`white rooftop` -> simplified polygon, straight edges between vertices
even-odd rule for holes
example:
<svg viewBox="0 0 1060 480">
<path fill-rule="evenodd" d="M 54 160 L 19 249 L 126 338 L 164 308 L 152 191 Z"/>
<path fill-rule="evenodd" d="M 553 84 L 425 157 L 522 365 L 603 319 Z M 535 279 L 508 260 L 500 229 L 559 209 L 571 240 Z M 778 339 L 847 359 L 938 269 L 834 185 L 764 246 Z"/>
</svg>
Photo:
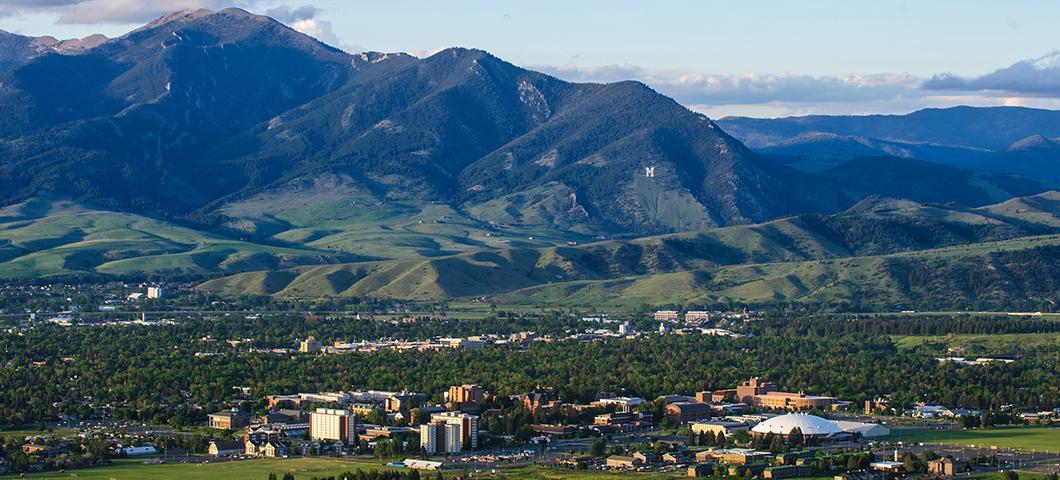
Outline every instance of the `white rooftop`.
<svg viewBox="0 0 1060 480">
<path fill-rule="evenodd" d="M 844 431 L 834 422 L 817 416 L 797 413 L 793 413 L 774 417 L 760 423 L 751 429 L 753 432 L 766 434 L 767 433 L 786 435 L 790 434 L 797 426 L 804 435 L 830 435 Z"/>
</svg>

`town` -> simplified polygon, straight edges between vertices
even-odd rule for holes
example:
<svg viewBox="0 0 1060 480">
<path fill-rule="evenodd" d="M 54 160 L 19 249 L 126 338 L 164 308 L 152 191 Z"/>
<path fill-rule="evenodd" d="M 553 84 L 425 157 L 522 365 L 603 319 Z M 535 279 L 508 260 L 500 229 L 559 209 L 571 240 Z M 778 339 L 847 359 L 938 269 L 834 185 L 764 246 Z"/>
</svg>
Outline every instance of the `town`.
<svg viewBox="0 0 1060 480">
<path fill-rule="evenodd" d="M 926 398 L 899 390 L 815 389 L 766 377 L 771 368 L 736 368 L 724 379 L 699 377 L 690 365 L 675 389 L 658 377 L 650 389 L 592 374 L 597 390 L 511 374 L 523 382 L 505 382 L 503 366 L 496 381 L 475 382 L 475 374 L 445 385 L 428 374 L 411 382 L 401 367 L 440 361 L 463 363 L 578 354 L 631 356 L 639 349 L 656 350 L 665 363 L 675 345 L 744 359 L 791 346 L 786 337 L 812 345 L 811 335 L 848 335 L 841 330 L 889 328 L 898 333 L 912 325 L 909 313 L 881 318 L 815 319 L 822 332 L 806 332 L 800 320 L 745 308 L 588 312 L 526 312 L 447 310 L 422 305 L 350 305 L 349 310 L 290 312 L 193 300 L 206 308 L 187 308 L 195 293 L 178 285 L 128 284 L 93 293 L 91 302 L 110 297 L 98 309 L 70 308 L 70 301 L 48 309 L 8 314 L 4 337 L 12 349 L 58 335 L 74 338 L 156 339 L 143 347 L 156 352 L 177 348 L 208 372 L 229 365 L 265 362 L 278 372 L 320 364 L 320 371 L 345 371 L 365 360 L 380 361 L 371 378 L 392 379 L 350 384 L 337 375 L 326 382 L 332 389 L 306 390 L 294 385 L 291 373 L 274 375 L 264 382 L 240 374 L 203 388 L 188 384 L 153 407 L 135 399 L 106 400 L 107 392 L 62 399 L 31 417 L 12 407 L 0 469 L 10 474 L 75 470 L 136 462 L 158 465 L 299 462 L 313 459 L 356 462 L 356 467 L 439 472 L 446 476 L 497 475 L 525 470 L 616 473 L 642 472 L 673 476 L 791 478 L 830 476 L 854 480 L 879 480 L 918 475 L 951 476 L 1015 470 L 1055 475 L 1060 452 L 998 444 L 951 441 L 976 432 L 1017 431 L 1052 438 L 1060 425 L 1060 410 L 1054 405 L 974 400 L 943 393 Z M 993 368 L 1025 368 L 1038 360 L 1032 353 L 949 349 L 917 353 L 922 368 L 957 373 Z M 1051 320 L 1031 317 L 1021 320 L 1002 319 L 916 319 L 917 324 L 978 331 L 1002 328 L 1015 332 L 1055 327 Z M 74 368 L 91 359 L 58 342 L 56 354 L 29 353 L 30 363 L 14 369 L 25 374 Z M 67 382 L 76 392 L 81 381 L 73 376 Z M 320 384 L 311 375 L 298 384 Z M 833 356 L 849 347 L 837 342 Z M 651 363 L 655 369 L 682 366 Z"/>
<path fill-rule="evenodd" d="M 775 383 L 753 376 L 736 386 L 648 399 L 602 392 L 587 404 L 565 402 L 548 386 L 521 393 L 492 392 L 477 384 L 454 385 L 442 392 L 364 390 L 310 393 L 278 393 L 265 396 L 263 405 L 237 391 L 228 408 L 207 415 L 208 438 L 198 439 L 202 457 L 167 453 L 177 445 L 175 432 L 140 431 L 116 436 L 101 425 L 81 424 L 77 439 L 58 439 L 43 432 L 8 444 L 18 448 L 2 466 L 12 472 L 78 467 L 77 458 L 91 457 L 100 466 L 110 457 L 166 456 L 172 461 L 245 461 L 256 458 L 375 456 L 381 458 L 405 457 L 387 466 L 423 470 L 481 471 L 482 467 L 542 465 L 582 470 L 671 472 L 692 477 L 756 476 L 773 479 L 834 475 L 837 479 L 882 480 L 915 473 L 949 477 L 972 471 L 994 471 L 1013 467 L 1013 461 L 1050 471 L 1060 456 L 1015 450 L 950 447 L 895 442 L 888 424 L 924 423 L 952 430 L 970 419 L 985 422 L 987 413 L 925 404 L 899 405 L 883 397 L 857 405 L 831 396 L 784 391 Z M 992 415 L 990 422 L 1060 424 L 1060 409 L 1029 414 Z"/>
</svg>

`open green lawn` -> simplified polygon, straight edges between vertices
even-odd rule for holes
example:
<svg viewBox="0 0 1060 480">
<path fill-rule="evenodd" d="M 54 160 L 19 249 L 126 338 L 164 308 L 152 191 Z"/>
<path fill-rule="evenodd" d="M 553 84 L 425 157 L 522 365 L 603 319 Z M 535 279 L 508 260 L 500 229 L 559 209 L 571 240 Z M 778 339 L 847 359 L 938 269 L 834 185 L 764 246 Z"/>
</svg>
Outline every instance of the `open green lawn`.
<svg viewBox="0 0 1060 480">
<path fill-rule="evenodd" d="M 177 480 L 188 479 L 265 480 L 270 472 L 275 472 L 279 478 L 286 472 L 292 472 L 298 480 L 341 474 L 343 471 L 387 469 L 377 462 L 324 458 L 298 458 L 294 459 L 261 459 L 205 464 L 170 463 L 164 464 L 146 464 L 141 460 L 128 459 L 115 461 L 112 466 L 69 470 L 65 473 L 51 472 L 29 475 L 25 478 L 115 480 L 149 480 L 156 479 Z M 0 478 L 17 478 L 9 476 Z"/>
<path fill-rule="evenodd" d="M 294 459 L 263 459 L 207 464 L 146 464 L 141 460 L 128 459 L 116 461 L 113 466 L 71 470 L 63 473 L 53 472 L 27 475 L 26 478 L 44 479 L 141 480 L 164 479 L 169 480 L 200 479 L 247 480 L 265 480 L 270 472 L 275 472 L 279 478 L 286 472 L 292 472 L 298 480 L 341 474 L 345 471 L 362 470 L 381 470 L 389 468 L 372 461 L 323 458 L 298 458 Z M 645 480 L 670 480 L 685 477 L 683 469 L 673 473 L 639 473 L 588 471 L 534 466 L 504 469 L 488 475 L 489 477 L 517 480 L 616 480 L 630 478 Z M 464 472 L 459 469 L 442 471 L 447 479 Z M 424 478 L 433 478 L 434 472 L 425 472 Z M 0 478 L 17 478 L 14 476 L 0 476 Z"/>
<path fill-rule="evenodd" d="M 1060 428 L 1014 427 L 977 430 L 946 430 L 942 431 L 934 430 L 897 430 L 893 437 L 899 440 L 965 446 L 973 445 L 982 447 L 1015 448 L 1060 453 Z"/>
</svg>

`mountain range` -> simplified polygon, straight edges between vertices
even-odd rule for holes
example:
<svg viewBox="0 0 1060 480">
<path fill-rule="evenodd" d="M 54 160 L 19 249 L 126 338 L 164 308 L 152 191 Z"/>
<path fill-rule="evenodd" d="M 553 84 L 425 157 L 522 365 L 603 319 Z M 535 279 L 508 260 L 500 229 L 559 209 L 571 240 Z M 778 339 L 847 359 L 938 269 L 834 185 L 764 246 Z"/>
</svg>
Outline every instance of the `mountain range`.
<svg viewBox="0 0 1060 480">
<path fill-rule="evenodd" d="M 499 208 L 545 192 L 566 197 L 548 214 L 596 229 L 642 233 L 752 222 L 790 213 L 838 208 L 851 201 L 837 190 L 809 188 L 816 180 L 758 157 L 716 127 L 715 123 L 638 83 L 573 84 L 514 66 L 482 51 L 452 48 L 421 60 L 404 54 L 345 54 L 266 17 L 230 8 L 219 12 L 199 10 L 171 14 L 130 33 L 77 54 L 42 53 L 7 72 L 0 91 L 1 198 L 17 202 L 47 191 L 103 206 L 185 218 L 212 225 L 231 223 L 220 211 L 227 204 L 326 175 L 339 175 L 348 187 L 386 198 L 434 201 L 473 206 L 493 201 Z M 654 166 L 654 178 L 643 175 Z"/>
<path fill-rule="evenodd" d="M 1060 181 L 1060 119 L 1060 111 L 1016 107 L 962 107 L 927 109 L 904 115 L 833 116 L 813 116 L 767 119 L 728 117 L 717 121 L 720 126 L 757 152 L 781 163 L 806 171 L 820 171 L 854 158 L 886 156 L 908 158 L 941 163 L 961 168 L 1015 174 L 1049 182 Z"/>
<path fill-rule="evenodd" d="M 1056 147 L 1055 112 L 1024 109 L 957 109 L 919 112 L 905 117 L 814 117 L 768 120 L 730 118 L 715 122 L 638 82 L 572 83 L 513 65 L 479 49 L 451 48 L 422 59 L 402 53 L 345 53 L 271 19 L 238 9 L 177 11 L 118 38 L 93 37 L 65 41 L 0 34 L 0 278 L 172 275 L 217 278 L 202 287 L 225 293 L 355 295 L 435 298 L 505 294 L 558 281 L 600 281 L 632 275 L 701 275 L 721 266 L 879 255 L 1052 234 L 1052 226 L 1003 220 L 1001 226 L 932 224 L 917 213 L 900 219 L 862 213 L 905 202 L 962 219 L 992 204 L 1048 192 L 1057 180 L 1041 168 L 991 168 L 998 157 L 1048 163 Z M 842 243 L 842 227 L 880 233 L 881 246 Z M 762 233 L 775 230 L 811 232 L 782 238 Z M 658 252 L 656 260 L 627 258 L 632 252 Z"/>
</svg>

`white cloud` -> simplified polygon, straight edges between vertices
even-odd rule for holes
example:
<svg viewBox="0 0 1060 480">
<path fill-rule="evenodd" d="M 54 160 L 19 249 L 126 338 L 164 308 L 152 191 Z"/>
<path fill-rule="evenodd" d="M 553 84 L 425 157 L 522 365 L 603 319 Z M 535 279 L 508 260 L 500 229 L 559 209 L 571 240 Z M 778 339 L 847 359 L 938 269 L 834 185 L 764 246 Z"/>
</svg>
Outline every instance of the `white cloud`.
<svg viewBox="0 0 1060 480">
<path fill-rule="evenodd" d="M 968 78 L 950 74 L 939 74 L 924 82 L 923 88 L 927 90 L 950 91 L 988 91 L 1007 92 L 1023 96 L 1050 97 L 1060 97 L 1060 50 L 1055 50 L 1041 57 L 1020 61 L 1012 65 L 981 76 Z"/>
<path fill-rule="evenodd" d="M 0 0 L 0 15 L 16 15 L 45 12 L 57 15 L 57 23 L 94 25 L 103 24 L 132 24 L 145 23 L 175 11 L 203 8 L 217 10 L 229 7 L 252 9 L 256 7 L 265 8 L 276 3 L 271 0 L 59 0 Z M 360 51 L 358 47 L 345 45 L 335 33 L 331 22 L 322 18 L 325 10 L 309 5 L 294 7 L 279 5 L 265 10 L 265 14 L 301 32 L 314 37 L 323 42 L 350 51 Z"/>
<path fill-rule="evenodd" d="M 415 50 L 408 52 L 410 56 L 411 55 L 420 59 L 429 57 L 434 55 L 451 47 L 436 47 L 438 48 L 419 50 Z"/>
<path fill-rule="evenodd" d="M 201 0 L 58 0 L 0 0 L 0 15 L 16 15 L 41 12 L 57 13 L 59 23 L 70 24 L 123 24 L 147 22 L 170 12 L 189 9 L 210 8 L 221 8 L 229 6 L 249 6 L 254 0 L 239 1 Z"/>
<path fill-rule="evenodd" d="M 685 105 L 700 111 L 729 111 L 734 106 L 759 112 L 787 112 L 808 108 L 812 105 L 869 103 L 924 96 L 919 87 L 924 79 L 906 74 L 886 74 L 819 76 L 778 73 L 711 74 L 689 71 L 653 70 L 629 64 L 584 68 L 570 64 L 560 67 L 534 67 L 540 70 L 567 80 L 582 82 L 610 82 L 622 80 L 638 80 Z"/>
<path fill-rule="evenodd" d="M 581 82 L 611 82 L 625 80 L 640 81 L 692 109 L 716 118 L 731 115 L 767 117 L 818 114 L 906 113 L 923 108 L 962 105 L 1016 105 L 1043 108 L 1060 108 L 1060 51 L 1047 56 L 1018 63 L 1012 67 L 970 80 L 950 75 L 936 75 L 931 80 L 908 74 L 803 75 L 780 73 L 713 74 L 691 71 L 653 70 L 630 64 L 582 68 L 572 63 L 558 67 L 538 66 L 533 68 L 566 80 Z"/>
<path fill-rule="evenodd" d="M 265 15 L 273 18 L 300 32 L 313 37 L 329 45 L 341 48 L 347 51 L 355 52 L 361 50 L 356 47 L 344 45 L 342 41 L 333 30 L 332 22 L 320 18 L 325 10 L 309 5 L 294 8 L 284 5 L 276 7 L 266 10 Z"/>
</svg>

